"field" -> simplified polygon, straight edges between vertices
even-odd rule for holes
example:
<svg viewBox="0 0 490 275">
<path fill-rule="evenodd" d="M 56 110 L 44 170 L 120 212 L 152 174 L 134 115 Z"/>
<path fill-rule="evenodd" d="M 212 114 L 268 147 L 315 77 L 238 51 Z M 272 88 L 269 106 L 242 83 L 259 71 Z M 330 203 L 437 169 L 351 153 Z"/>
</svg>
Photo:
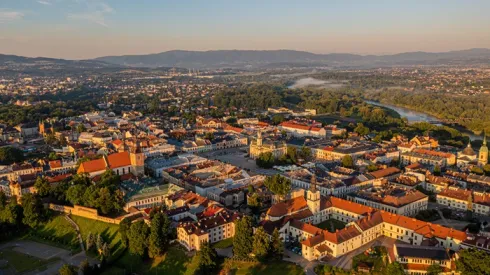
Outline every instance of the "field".
<svg viewBox="0 0 490 275">
<path fill-rule="evenodd" d="M 131 274 L 136 271 L 139 274 L 158 274 L 193 275 L 197 267 L 197 262 L 195 257 L 189 257 L 181 248 L 172 246 L 164 256 L 153 259 L 142 260 L 137 256 L 133 256 L 127 251 L 123 256 L 113 263 L 113 267 L 107 270 L 102 274 L 106 275 L 118 275 Z"/>
<path fill-rule="evenodd" d="M 329 219 L 315 226 L 322 229 L 327 230 L 331 232 L 335 232 L 338 229 L 342 229 L 345 227 L 345 223 L 342 222 L 334 219 Z"/>
<path fill-rule="evenodd" d="M 278 262 L 268 262 L 267 264 L 261 263 L 253 263 L 241 262 L 239 263 L 235 262 L 231 264 L 231 274 L 238 275 L 253 275 L 257 274 L 278 275 L 301 275 L 305 274 L 302 268 L 292 263 L 282 261 Z"/>
<path fill-rule="evenodd" d="M 40 271 L 45 270 L 47 265 L 50 263 L 55 262 L 59 260 L 58 258 L 54 258 L 47 260 L 42 259 L 29 255 L 15 251 L 10 247 L 4 249 L 0 251 L 0 257 L 1 261 L 2 269 L 8 268 L 13 269 L 14 273 L 17 274 L 24 273 L 24 272 L 37 270 Z"/>
<path fill-rule="evenodd" d="M 78 240 L 76 231 L 71 224 L 67 221 L 63 215 L 54 215 L 48 222 L 32 230 L 27 238 L 32 240 L 41 242 L 67 249 L 75 252 L 80 251 L 80 248 Z"/>
<path fill-rule="evenodd" d="M 101 234 L 102 237 L 105 242 L 108 242 L 111 249 L 111 257 L 109 257 L 109 261 L 112 259 L 117 258 L 125 249 L 120 236 L 118 232 L 120 226 L 113 224 L 107 223 L 93 220 L 77 216 L 72 215 L 71 217 L 80 228 L 80 232 L 84 241 L 89 233 L 93 235 Z"/>
</svg>

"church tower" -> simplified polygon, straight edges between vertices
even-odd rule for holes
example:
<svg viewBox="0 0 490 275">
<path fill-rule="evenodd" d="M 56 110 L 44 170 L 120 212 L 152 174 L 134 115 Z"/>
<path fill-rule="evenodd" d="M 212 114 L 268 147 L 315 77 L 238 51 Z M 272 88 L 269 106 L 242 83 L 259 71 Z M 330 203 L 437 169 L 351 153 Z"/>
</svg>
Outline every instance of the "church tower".
<svg viewBox="0 0 490 275">
<path fill-rule="evenodd" d="M 145 156 L 141 149 L 138 141 L 136 139 L 136 144 L 132 147 L 129 153 L 130 155 L 130 159 L 132 167 L 132 173 L 137 176 L 139 175 L 143 175 L 144 173 L 144 164 Z"/>
<path fill-rule="evenodd" d="M 262 146 L 262 133 L 260 129 L 257 134 L 257 145 L 258 147 Z"/>
<path fill-rule="evenodd" d="M 309 191 L 308 189 L 307 193 L 307 203 L 308 207 L 312 213 L 314 215 L 315 215 L 320 212 L 320 192 L 321 191 L 317 190 L 317 185 L 316 176 L 317 175 L 313 174 L 311 179 Z M 316 223 L 318 222 L 313 222 Z"/>
<path fill-rule="evenodd" d="M 488 162 L 488 157 L 489 153 L 487 145 L 486 137 L 486 133 L 484 131 L 484 136 L 483 143 L 479 151 L 479 154 L 478 163 L 482 166 L 486 165 Z"/>
</svg>

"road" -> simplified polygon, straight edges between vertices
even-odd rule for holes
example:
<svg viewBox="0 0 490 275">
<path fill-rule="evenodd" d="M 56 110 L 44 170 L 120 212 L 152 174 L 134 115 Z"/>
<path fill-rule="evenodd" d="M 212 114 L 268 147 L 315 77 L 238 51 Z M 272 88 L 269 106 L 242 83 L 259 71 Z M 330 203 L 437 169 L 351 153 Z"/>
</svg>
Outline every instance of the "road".
<svg viewBox="0 0 490 275">
<path fill-rule="evenodd" d="M 86 256 L 84 251 L 72 256 L 70 251 L 60 248 L 51 246 L 46 244 L 39 243 L 27 240 L 17 240 L 5 243 L 0 246 L 0 250 L 8 247 L 12 247 L 16 251 L 39 258 L 44 259 L 58 258 L 61 260 L 52 263 L 47 266 L 47 269 L 41 272 L 36 270 L 24 274 L 36 274 L 49 275 L 58 274 L 58 270 L 60 269 L 63 264 L 69 264 L 75 266 L 79 266 L 83 260 L 87 259 L 91 265 L 99 262 Z"/>
</svg>

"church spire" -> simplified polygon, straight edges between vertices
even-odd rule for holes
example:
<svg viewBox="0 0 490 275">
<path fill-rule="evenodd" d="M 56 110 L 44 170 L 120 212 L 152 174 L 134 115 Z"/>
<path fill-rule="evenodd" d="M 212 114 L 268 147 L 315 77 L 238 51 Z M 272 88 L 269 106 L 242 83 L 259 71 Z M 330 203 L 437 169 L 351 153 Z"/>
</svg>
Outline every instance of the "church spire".
<svg viewBox="0 0 490 275">
<path fill-rule="evenodd" d="M 486 134 L 485 130 L 483 131 L 484 135 L 483 142 L 483 146 L 486 146 L 487 145 Z"/>
<path fill-rule="evenodd" d="M 317 181 L 316 174 L 313 174 L 311 178 L 310 187 L 310 191 L 315 192 L 317 191 L 316 186 L 317 188 L 316 184 L 317 186 Z"/>
</svg>

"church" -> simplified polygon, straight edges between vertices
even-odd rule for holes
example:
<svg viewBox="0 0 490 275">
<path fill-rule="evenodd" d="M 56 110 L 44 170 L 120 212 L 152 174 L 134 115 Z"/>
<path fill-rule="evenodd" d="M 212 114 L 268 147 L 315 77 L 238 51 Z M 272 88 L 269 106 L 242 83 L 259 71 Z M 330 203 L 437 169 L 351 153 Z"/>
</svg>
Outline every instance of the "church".
<svg viewBox="0 0 490 275">
<path fill-rule="evenodd" d="M 316 180 L 313 176 L 310 187 L 305 196 L 301 196 L 275 204 L 267 212 L 264 220 L 260 224 L 269 235 L 277 228 L 282 240 L 296 240 L 300 242 L 303 256 L 306 260 L 310 261 L 341 256 L 375 240 L 380 237 L 384 236 L 413 245 L 423 245 L 432 244 L 445 249 L 458 251 L 462 242 L 467 238 L 465 232 L 460 231 L 408 217 L 373 208 L 350 201 L 331 196 L 323 198 L 316 186 Z M 337 220 L 346 223 L 344 229 L 330 230 L 319 228 L 320 224 L 329 219 Z"/>
<path fill-rule="evenodd" d="M 139 146 L 134 146 L 129 149 L 124 151 L 108 155 L 103 155 L 103 157 L 99 159 L 92 160 L 81 163 L 77 171 L 78 175 L 79 174 L 87 173 L 91 177 L 103 174 L 106 170 L 110 169 L 116 173 L 117 175 L 132 174 L 136 176 L 143 175 L 144 173 L 144 162 L 145 158 L 144 154 Z"/>
<path fill-rule="evenodd" d="M 251 159 L 257 159 L 261 154 L 270 152 L 273 156 L 277 159 L 281 157 L 287 153 L 287 146 L 285 142 L 276 141 L 268 140 L 269 139 L 263 140 L 262 133 L 259 129 L 256 140 L 252 140 L 249 147 L 249 154 Z"/>
<path fill-rule="evenodd" d="M 486 134 L 485 132 L 484 135 L 483 143 L 479 151 L 478 164 L 481 166 L 488 164 L 488 157 L 489 153 L 487 145 Z"/>
</svg>

